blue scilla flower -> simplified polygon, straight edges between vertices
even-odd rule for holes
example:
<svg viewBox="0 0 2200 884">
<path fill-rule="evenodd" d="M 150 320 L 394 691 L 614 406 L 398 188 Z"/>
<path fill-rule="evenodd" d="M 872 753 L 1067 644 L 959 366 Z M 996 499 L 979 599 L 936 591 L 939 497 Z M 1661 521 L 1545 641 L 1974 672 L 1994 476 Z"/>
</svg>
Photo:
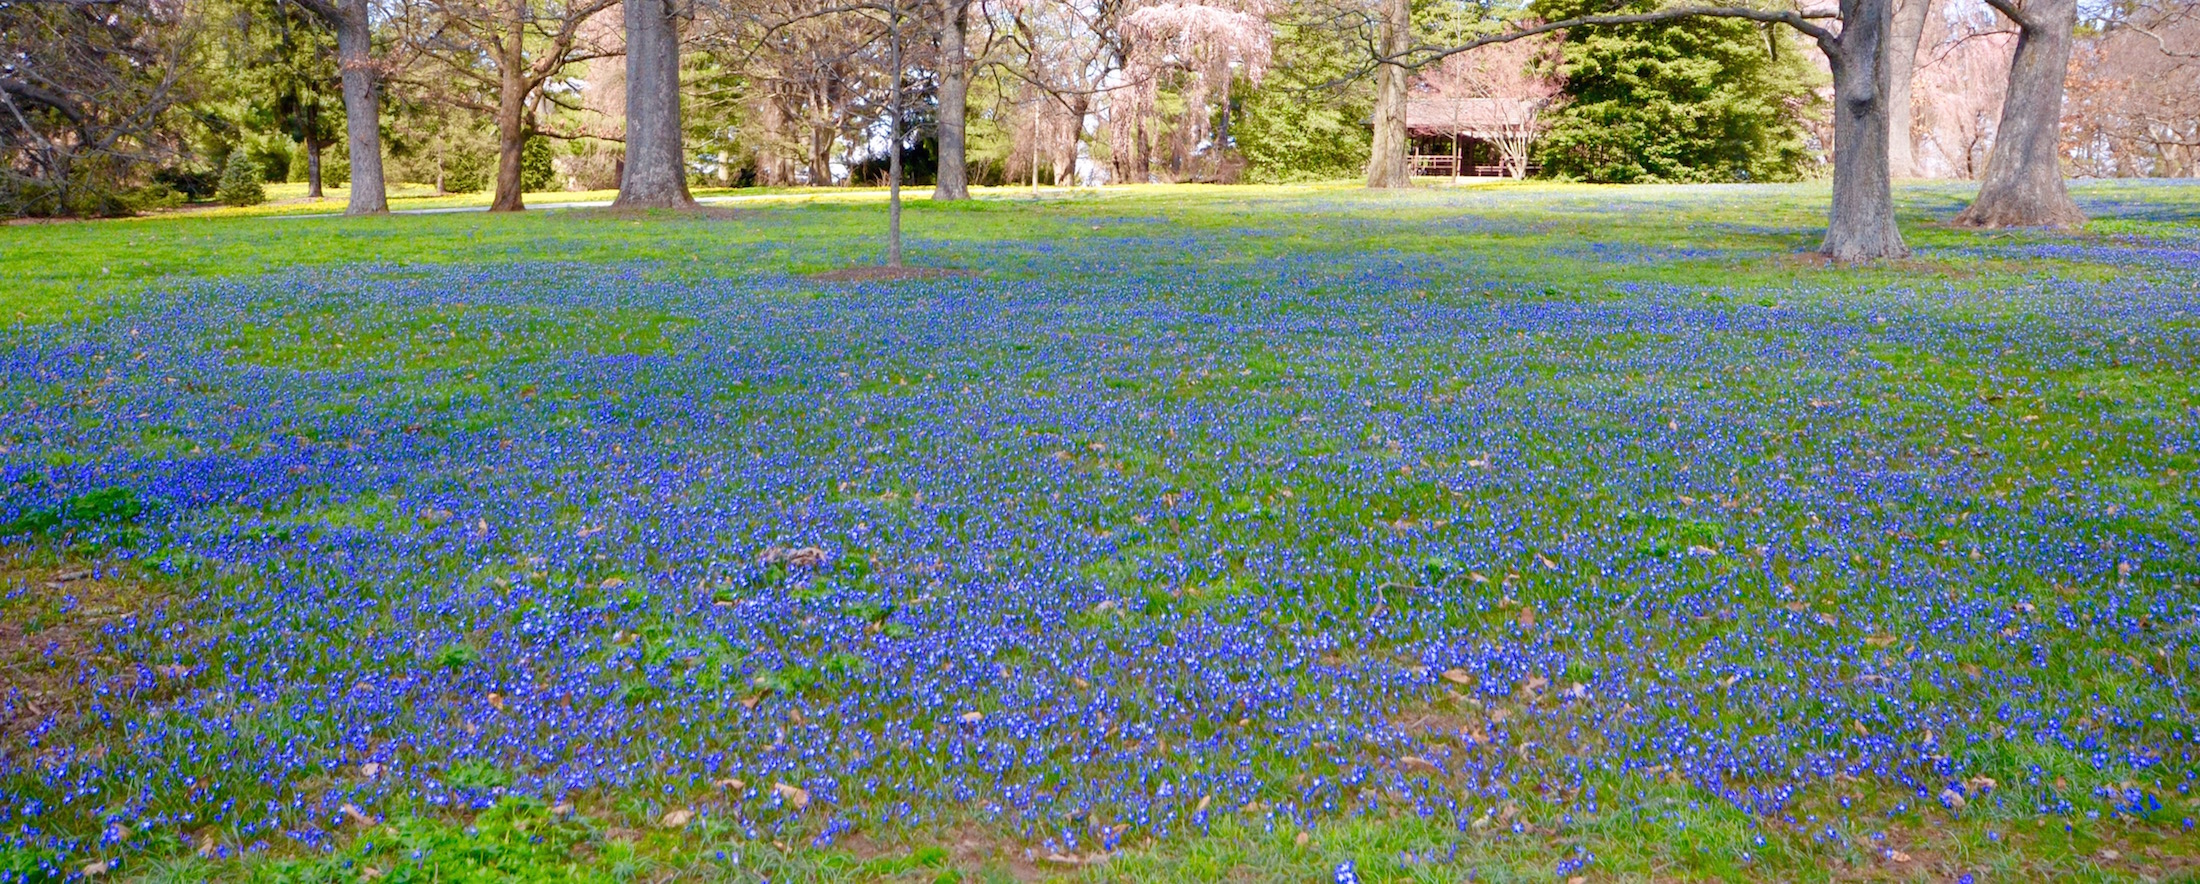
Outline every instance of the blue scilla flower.
<svg viewBox="0 0 2200 884">
<path fill-rule="evenodd" d="M 1360 880 L 1353 861 L 1347 860 L 1340 863 L 1333 872 L 1333 884 L 1359 884 Z"/>
</svg>

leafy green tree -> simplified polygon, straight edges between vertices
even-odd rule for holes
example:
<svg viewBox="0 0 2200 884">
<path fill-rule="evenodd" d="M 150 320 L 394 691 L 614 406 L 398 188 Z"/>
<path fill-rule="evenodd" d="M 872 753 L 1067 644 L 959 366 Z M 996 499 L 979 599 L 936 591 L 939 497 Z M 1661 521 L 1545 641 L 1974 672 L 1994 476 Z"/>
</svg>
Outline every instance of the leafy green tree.
<svg viewBox="0 0 2200 884">
<path fill-rule="evenodd" d="M 1818 101 L 1815 90 L 1824 77 L 1808 63 L 1807 48 L 1789 30 L 1737 19 L 1697 18 L 1679 21 L 1572 29 L 1563 43 L 1564 99 L 1543 142 L 1542 163 L 1547 174 L 1601 182 L 1791 181 L 1811 172 L 1817 162 L 1808 142 L 1805 115 Z M 1530 7 L 1545 21 L 1590 14 L 1650 11 L 1658 0 L 1635 0 L 1614 9 L 1594 0 L 1538 0 Z"/>
<path fill-rule="evenodd" d="M 1273 68 L 1258 88 L 1247 89 L 1240 80 L 1241 109 L 1231 123 L 1232 134 L 1247 163 L 1246 179 L 1264 183 L 1356 177 L 1365 169 L 1372 136 L 1367 121 L 1375 103 L 1371 86 L 1363 77 L 1334 87 L 1327 85 L 1348 77 L 1364 48 L 1352 42 L 1358 35 L 1315 24 L 1279 21 L 1274 25 Z"/>
<path fill-rule="evenodd" d="M 199 92 L 199 71 L 187 62 L 206 29 L 193 5 L 152 0 L 115 0 L 97 3 L 0 2 L 0 216 L 102 216 L 132 211 L 131 188 L 145 181 L 155 162 L 171 157 L 186 115 L 179 113 Z"/>
<path fill-rule="evenodd" d="M 232 151 L 225 166 L 216 195 L 218 201 L 229 206 L 247 206 L 260 204 L 267 200 L 262 182 L 265 172 L 264 166 L 249 155 L 248 151 L 239 149 Z"/>
</svg>

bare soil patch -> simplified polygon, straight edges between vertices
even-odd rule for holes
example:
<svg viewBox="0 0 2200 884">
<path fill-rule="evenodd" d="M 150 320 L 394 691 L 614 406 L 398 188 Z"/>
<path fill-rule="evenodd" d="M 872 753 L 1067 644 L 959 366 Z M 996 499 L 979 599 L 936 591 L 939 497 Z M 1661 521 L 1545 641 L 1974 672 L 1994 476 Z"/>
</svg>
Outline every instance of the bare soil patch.
<svg viewBox="0 0 2200 884">
<path fill-rule="evenodd" d="M 18 751 L 29 732 L 50 720 L 65 731 L 75 726 L 80 711 L 88 706 L 101 682 L 81 677 L 87 662 L 107 671 L 121 671 L 120 661 L 105 658 L 98 633 L 109 623 L 161 604 L 165 597 L 153 586 L 111 572 L 101 573 L 87 562 L 50 560 L 19 551 L 0 549 L 0 755 Z M 178 681 L 188 673 L 156 666 L 157 677 L 164 682 Z"/>
<path fill-rule="evenodd" d="M 1067 876 L 1082 866 L 1104 864 L 1105 858 L 1099 855 L 1055 856 L 1051 859 L 1032 859 L 1025 855 L 1027 846 L 1013 837 L 992 827 L 968 820 L 912 831 L 879 836 L 860 831 L 842 837 L 837 846 L 854 856 L 864 860 L 905 857 L 920 847 L 938 847 L 947 851 L 949 870 L 972 876 L 1001 875 L 1018 882 L 1034 882 Z M 913 871 L 910 878 L 924 881 L 940 874 L 938 869 Z"/>
</svg>

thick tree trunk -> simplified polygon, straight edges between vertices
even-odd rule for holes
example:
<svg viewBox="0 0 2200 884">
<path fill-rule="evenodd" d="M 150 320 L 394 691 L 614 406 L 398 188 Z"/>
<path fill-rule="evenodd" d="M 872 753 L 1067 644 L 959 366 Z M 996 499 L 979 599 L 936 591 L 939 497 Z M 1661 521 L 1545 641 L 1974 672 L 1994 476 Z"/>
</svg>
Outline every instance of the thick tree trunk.
<svg viewBox="0 0 2200 884">
<path fill-rule="evenodd" d="M 827 186 L 831 185 L 830 158 L 829 152 L 834 135 L 834 129 L 812 124 L 809 151 L 809 186 Z"/>
<path fill-rule="evenodd" d="M 2027 0 L 2014 16 L 2020 29 L 2002 112 L 1977 199 L 1954 219 L 1957 225 L 1994 228 L 2011 227 L 2075 227 L 2084 224 L 2085 216 L 2068 195 L 2060 166 L 2059 140 L 2065 80 L 2071 54 L 2076 13 L 2076 0 Z"/>
<path fill-rule="evenodd" d="M 522 193 L 522 153 L 527 135 L 525 113 L 526 85 L 524 79 L 524 24 L 522 0 L 512 0 L 508 6 L 507 30 L 501 46 L 499 99 L 496 116 L 499 151 L 494 196 L 490 212 L 524 211 Z"/>
<path fill-rule="evenodd" d="M 367 0 L 345 0 L 333 24 L 337 37 L 342 96 L 345 107 L 350 168 L 350 185 L 346 215 L 380 214 L 389 212 L 383 173 L 379 118 L 378 78 L 372 53 Z"/>
<path fill-rule="evenodd" d="M 677 13 L 673 0 L 627 0 L 623 3 L 626 34 L 626 154 L 615 206 L 623 208 L 677 208 L 695 205 L 686 184 L 680 93 L 680 41 Z"/>
<path fill-rule="evenodd" d="M 938 166 L 933 201 L 951 201 L 969 198 L 966 149 L 966 113 L 969 67 L 965 47 L 969 0 L 944 0 L 939 35 L 941 58 L 937 89 L 937 134 Z"/>
<path fill-rule="evenodd" d="M 1914 138 L 1912 131 L 1913 115 L 1912 88 L 1919 45 L 1932 0 L 1896 0 L 1889 47 L 1889 161 L 1891 178 L 1900 179 L 1916 178 L 1922 174 L 1915 161 Z"/>
<path fill-rule="evenodd" d="M 1834 92 L 1834 173 L 1829 228 L 1820 253 L 1844 263 L 1908 255 L 1895 221 L 1889 173 L 1889 40 L 1894 0 L 1840 0 L 1842 29 L 1836 42 L 1821 41 L 1831 66 Z"/>
<path fill-rule="evenodd" d="M 1409 70 L 1401 64 L 1384 61 L 1377 70 L 1377 101 L 1373 116 L 1373 132 L 1370 158 L 1367 171 L 1367 186 L 1371 188 L 1398 188 L 1411 186 L 1407 160 L 1407 136 L 1406 106 Z M 1381 33 L 1381 51 L 1387 56 L 1402 55 L 1411 44 L 1411 8 L 1409 0 L 1383 0 L 1384 20 Z"/>
<path fill-rule="evenodd" d="M 1076 179 L 1078 149 L 1082 138 L 1086 119 L 1090 112 L 1090 94 L 1079 92 L 1068 97 L 1070 123 L 1062 149 L 1068 159 L 1066 163 L 1072 179 Z M 1077 183 L 1073 181 L 1063 185 Z"/>
</svg>

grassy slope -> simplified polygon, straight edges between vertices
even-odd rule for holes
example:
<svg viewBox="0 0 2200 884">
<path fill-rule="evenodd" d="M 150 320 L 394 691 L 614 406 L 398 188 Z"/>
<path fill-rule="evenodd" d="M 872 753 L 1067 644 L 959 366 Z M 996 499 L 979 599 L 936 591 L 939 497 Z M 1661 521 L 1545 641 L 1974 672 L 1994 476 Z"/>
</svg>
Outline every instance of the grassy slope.
<svg viewBox="0 0 2200 884">
<path fill-rule="evenodd" d="M 1942 257 L 1875 267 L 1824 269 L 1798 253 L 1814 243 L 1823 193 L 1815 187 L 1736 189 L 1705 198 L 1699 191 L 1496 185 L 1476 194 L 1487 216 L 1525 225 L 1475 233 L 1433 227 L 1412 236 L 1377 227 L 1357 241 L 1334 225 L 1301 225 L 1298 212 L 1439 214 L 1420 197 L 1368 195 L 1343 187 L 1130 189 L 1029 201 L 1013 190 L 961 207 L 914 202 L 908 226 L 919 262 L 977 267 L 994 239 L 1033 241 L 1081 236 L 1123 219 L 1154 219 L 1189 228 L 1270 228 L 1272 253 L 1349 249 L 1477 255 L 1489 278 L 1584 298 L 1633 284 L 1728 285 L 1808 298 L 1920 277 L 1981 291 L 2029 278 L 2044 268 Z M 730 220 L 636 219 L 571 212 L 499 217 L 475 214 L 351 219 L 268 219 L 260 212 L 10 228 L 0 232 L 1 316 L 28 323 L 67 321 L 127 309 L 134 294 L 177 279 L 237 277 L 304 263 L 489 264 L 509 259 L 661 262 L 673 272 L 715 273 L 711 255 L 729 246 L 771 242 L 770 265 L 742 271 L 807 272 L 871 261 L 884 223 L 875 205 L 795 198 L 757 203 L 752 216 Z M 1885 827 L 1911 858 L 1900 863 L 1794 836 L 1766 836 L 1733 809 L 1677 784 L 1575 829 L 1560 843 L 1498 835 L 1467 841 L 1459 860 L 1492 878 L 1548 878 L 1554 862 L 1579 849 L 1597 856 L 1597 875 L 1666 879 L 1741 876 L 1733 856 L 1756 855 L 1748 875 L 1926 877 L 1956 866 L 2024 877 L 2117 878 L 2104 854 L 2188 856 L 2194 848 L 2173 828 L 1985 814 L 1927 825 L 1913 815 L 1890 827 L 1882 815 L 1904 797 L 1860 784 L 1851 794 L 1815 796 L 1829 824 L 1852 832 Z M 952 868 L 977 879 L 1031 876 L 1049 868 L 1019 856 L 985 857 L 1008 842 L 977 828 L 910 833 L 823 853 L 760 845 L 701 825 L 676 834 L 641 828 L 631 807 L 586 808 L 577 820 L 534 806 L 513 806 L 473 821 L 429 819 L 390 821 L 389 837 L 525 877 L 768 877 L 772 880 L 895 877 L 926 881 Z M 1225 820 L 1210 838 L 1133 846 L 1103 868 L 1073 872 L 1097 878 L 1306 880 L 1307 873 L 1356 856 L 1367 870 L 1426 880 L 1449 880 L 1458 864 L 1424 865 L 1413 855 L 1447 836 L 1407 820 L 1336 822 L 1308 832 L 1245 830 Z M 211 864 L 186 853 L 136 864 L 124 872 L 171 880 L 251 876 L 298 880 L 350 877 L 345 856 Z M 1923 187 L 1905 192 L 1909 236 L 1916 246 L 1962 247 L 1978 236 L 1938 227 L 1962 196 L 1951 188 Z M 2192 232 L 2200 190 L 2145 193 L 2182 202 L 2097 223 L 2098 233 Z M 1663 251 L 1642 262 L 1592 262 L 1569 250 L 1590 242 Z M 2053 268 L 2066 278 L 2107 278 L 2111 269 L 2072 262 Z M 1740 249 L 1749 257 L 1691 258 L 1691 248 Z M 1930 381 L 1967 389 L 1956 366 Z M 274 353 L 277 363 L 316 358 L 313 353 Z M 486 354 L 445 353 L 439 359 L 460 362 Z M 2097 194 L 2120 198 L 2117 185 L 2101 185 Z"/>
<path fill-rule="evenodd" d="M 1359 242 L 1337 241 L 1328 228 L 1292 235 L 1293 202 L 1318 197 L 1357 211 L 1439 214 L 1414 196 L 1386 197 L 1343 185 L 1260 187 L 1136 187 L 1046 192 L 1040 200 L 1017 188 L 980 188 L 978 201 L 951 207 L 913 199 L 909 236 L 963 246 L 950 252 L 981 253 L 988 238 L 1029 240 L 1081 235 L 1081 218 L 1154 218 L 1192 227 L 1268 226 L 1286 234 L 1272 239 L 1278 251 L 1349 246 L 1442 254 L 1467 249 L 1492 258 L 1488 267 L 1503 279 L 1594 291 L 1612 280 L 1686 284 L 1779 285 L 1804 279 L 1821 286 L 1883 283 L 1928 271 L 1967 285 L 2006 281 L 2039 269 L 1968 262 L 1960 267 L 1901 265 L 1824 271 L 1791 254 L 1812 247 L 1823 228 L 1823 188 L 1817 184 L 1732 190 L 1708 202 L 1685 188 L 1490 183 L 1472 186 L 1489 217 L 1521 219 L 1536 229 L 1463 237 L 1443 227 L 1406 239 L 1386 229 Z M 0 297 L 0 317 L 32 323 L 90 314 L 164 279 L 246 276 L 274 268 L 367 261 L 436 264 L 521 259 L 706 261 L 714 248 L 758 241 L 785 243 L 779 271 L 807 272 L 874 260 L 885 225 L 873 190 L 699 190 L 698 196 L 735 196 L 733 207 L 773 214 L 769 229 L 689 220 L 646 227 L 631 219 L 575 223 L 572 211 L 555 211 L 500 218 L 474 213 L 353 219 L 302 216 L 271 226 L 266 217 L 341 209 L 340 200 L 199 211 L 90 223 L 31 224 L 0 228 L 0 272 L 11 283 Z M 1700 247 L 1762 249 L 1771 260 L 1599 267 L 1551 248 L 1585 242 L 1626 243 L 1681 249 Z M 1931 223 L 1952 216 L 1968 190 L 1958 185 L 1916 185 L 1903 192 L 1905 226 L 1912 246 L 1963 245 L 1979 237 Z M 2094 223 L 2096 234 L 2138 233 L 2177 228 L 2194 207 L 2189 203 Z M 479 195 L 393 199 L 397 209 L 480 206 L 487 200 Z M 609 199 L 610 192 L 532 194 L 533 201 Z M 2129 187 L 2107 182 L 2085 190 L 2118 197 Z M 2034 233 L 1996 235 L 1996 239 L 2035 238 Z M 2159 201 L 2166 194 L 2149 190 L 2141 199 Z M 940 263 L 919 249 L 915 261 Z M 1632 210 L 1612 211 L 1613 199 Z"/>
</svg>

